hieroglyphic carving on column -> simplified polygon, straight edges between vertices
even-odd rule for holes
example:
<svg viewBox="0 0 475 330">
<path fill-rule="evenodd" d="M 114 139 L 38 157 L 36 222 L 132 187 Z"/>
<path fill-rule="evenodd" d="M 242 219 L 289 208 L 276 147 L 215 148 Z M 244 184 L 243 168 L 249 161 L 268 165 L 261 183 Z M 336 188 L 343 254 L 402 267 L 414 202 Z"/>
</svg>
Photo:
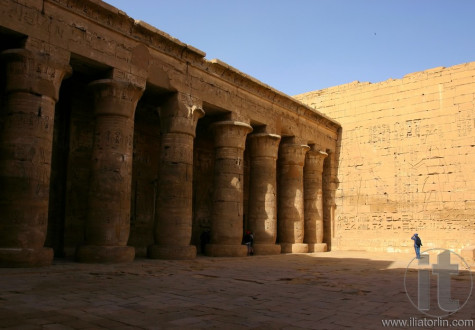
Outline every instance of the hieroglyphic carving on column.
<svg viewBox="0 0 475 330">
<path fill-rule="evenodd" d="M 252 131 L 252 127 L 246 123 L 233 121 L 223 121 L 212 124 L 212 128 L 214 132 L 215 144 L 215 156 L 214 187 L 211 232 L 211 242 L 206 247 L 206 254 L 212 256 L 245 256 L 247 252 L 246 246 L 241 245 L 243 233 L 243 156 L 247 134 Z"/>
<path fill-rule="evenodd" d="M 148 254 L 150 258 L 173 259 L 193 259 L 196 255 L 196 247 L 190 244 L 192 232 L 192 202 L 193 180 L 193 146 L 197 122 L 204 116 L 201 101 L 188 94 L 178 93 L 168 99 L 166 103 L 161 106 L 159 110 L 161 130 L 161 140 L 160 165 L 158 185 L 157 209 L 154 232 L 155 244 L 149 247 Z"/>
<path fill-rule="evenodd" d="M 0 266 L 15 266 L 22 267 L 47 265 L 52 262 L 53 250 L 43 247 L 47 231 L 51 165 L 55 108 L 61 83 L 66 74 L 71 73 L 71 68 L 64 61 L 56 62 L 52 56 L 24 49 L 13 49 L 2 52 L 1 57 L 5 65 L 5 89 L 3 97 L 3 107 L 0 114 L 0 243 Z"/>
<path fill-rule="evenodd" d="M 280 145 L 279 156 L 279 167 L 278 206 L 278 234 L 283 253 L 303 253 L 308 252 L 308 245 L 303 243 L 304 235 L 304 202 L 303 169 L 305 159 L 305 155 L 310 148 L 308 145 L 284 143 Z"/>
<path fill-rule="evenodd" d="M 143 92 L 143 89 L 126 82 L 121 82 L 109 79 L 91 82 L 90 87 L 94 96 L 95 118 L 94 141 L 92 155 L 90 188 L 87 208 L 86 237 L 85 245 L 78 248 L 77 259 L 82 262 L 124 262 L 133 260 L 135 255 L 134 248 L 127 245 L 130 229 L 130 210 L 134 116 L 137 103 Z"/>
<path fill-rule="evenodd" d="M 251 162 L 250 166 L 249 219 L 250 230 L 254 233 L 254 250 L 255 254 L 278 254 L 282 251 L 280 245 L 276 245 L 277 227 L 277 200 L 276 192 L 277 188 L 276 175 L 276 161 L 278 153 L 280 139 L 279 135 L 263 133 L 249 135 L 249 142 Z"/>
<path fill-rule="evenodd" d="M 304 169 L 304 214 L 304 228 L 305 232 L 304 237 L 304 242 L 308 244 L 309 252 L 321 252 L 327 250 L 326 244 L 323 241 L 323 194 L 322 187 L 323 163 L 328 154 L 322 151 L 314 150 L 312 149 L 307 152 Z"/>
</svg>

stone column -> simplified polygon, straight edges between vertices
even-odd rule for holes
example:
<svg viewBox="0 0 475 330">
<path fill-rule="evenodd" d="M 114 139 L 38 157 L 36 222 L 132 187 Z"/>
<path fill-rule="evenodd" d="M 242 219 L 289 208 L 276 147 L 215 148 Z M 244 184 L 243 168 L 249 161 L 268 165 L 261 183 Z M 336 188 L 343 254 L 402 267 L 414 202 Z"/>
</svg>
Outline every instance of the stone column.
<svg viewBox="0 0 475 330">
<path fill-rule="evenodd" d="M 148 254 L 150 258 L 170 259 L 193 259 L 196 255 L 196 246 L 190 245 L 192 232 L 192 202 L 193 180 L 193 148 L 196 126 L 199 119 L 205 115 L 200 102 L 194 99 L 190 95 L 179 93 L 172 97 L 159 109 L 161 130 L 161 138 L 160 169 L 158 179 L 157 209 L 154 232 L 155 244 L 148 248 Z"/>
<path fill-rule="evenodd" d="M 50 181 L 55 109 L 61 83 L 66 74 L 70 73 L 71 69 L 64 61 L 58 62 L 50 55 L 36 53 L 26 49 L 11 49 L 1 53 L 1 58 L 5 65 L 3 104 L 0 114 L 0 267 L 21 267 L 42 266 L 51 264 L 53 257 L 53 249 L 43 247 L 47 231 Z"/>
<path fill-rule="evenodd" d="M 225 121 L 215 123 L 211 126 L 214 132 L 215 146 L 214 183 L 213 206 L 211 218 L 211 240 L 205 250 L 207 255 L 212 256 L 246 256 L 247 252 L 247 246 L 241 245 L 243 234 L 243 156 L 247 134 L 252 131 L 252 127 L 245 123 L 233 121 Z"/>
<path fill-rule="evenodd" d="M 249 210 L 249 229 L 254 233 L 254 254 L 280 254 L 281 250 L 281 245 L 276 245 L 277 227 L 277 209 L 276 192 L 277 188 L 276 177 L 276 161 L 278 153 L 280 139 L 279 135 L 261 133 L 249 135 L 250 158 L 251 156 L 250 175 Z"/>
<path fill-rule="evenodd" d="M 127 245 L 130 229 L 131 180 L 132 172 L 132 159 L 134 124 L 134 115 L 137 103 L 144 90 L 130 83 L 109 79 L 104 79 L 92 82 L 89 86 L 94 94 L 95 125 L 91 169 L 91 179 L 89 183 L 89 190 L 85 238 L 85 245 L 79 247 L 76 255 L 79 262 L 128 262 L 134 260 L 135 250 Z"/>
<path fill-rule="evenodd" d="M 327 153 L 328 155 L 324 162 L 323 169 L 323 195 L 324 235 L 327 246 L 327 250 L 332 250 L 332 244 L 336 243 L 331 241 L 335 238 L 335 226 L 336 222 L 335 218 L 336 204 L 336 200 L 335 196 L 339 185 L 338 175 L 337 177 L 338 169 L 337 157 L 335 152 L 327 149 Z"/>
<path fill-rule="evenodd" d="M 281 144 L 279 155 L 280 168 L 278 194 L 279 207 L 278 210 L 278 234 L 283 253 L 304 253 L 308 252 L 308 245 L 303 243 L 304 235 L 304 202 L 303 169 L 306 152 L 311 148 L 306 145 L 290 144 Z"/>
<path fill-rule="evenodd" d="M 314 150 L 309 150 L 306 155 L 304 170 L 304 223 L 304 242 L 308 244 L 308 252 L 323 252 L 327 250 L 327 245 L 323 241 L 323 199 L 322 184 L 323 162 L 327 154 L 326 152 Z"/>
</svg>

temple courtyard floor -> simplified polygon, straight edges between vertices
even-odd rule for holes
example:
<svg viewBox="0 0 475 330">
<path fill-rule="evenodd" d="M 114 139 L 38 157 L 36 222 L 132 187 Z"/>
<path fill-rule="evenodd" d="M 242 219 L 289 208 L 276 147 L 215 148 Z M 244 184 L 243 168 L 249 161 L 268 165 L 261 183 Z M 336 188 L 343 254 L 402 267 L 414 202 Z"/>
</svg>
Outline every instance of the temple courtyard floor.
<svg viewBox="0 0 475 330">
<path fill-rule="evenodd" d="M 82 264 L 67 260 L 58 259 L 49 267 L 24 269 L 0 268 L 0 329 L 7 329 L 253 329 L 341 329 L 417 328 L 426 329 L 449 328 L 457 329 L 474 328 L 475 312 L 475 294 L 471 294 L 473 273 L 461 264 L 448 275 L 449 282 L 437 281 L 444 276 L 429 268 L 421 269 L 411 254 L 375 253 L 359 251 L 335 251 L 323 253 L 303 254 L 285 254 L 273 256 L 253 256 L 242 258 L 214 258 L 199 256 L 194 260 L 178 261 L 139 259 L 127 264 Z M 425 301 L 417 298 L 420 290 L 426 297 L 431 309 L 417 308 Z M 456 303 L 455 307 L 446 312 L 447 303 Z M 430 264 L 436 264 L 437 258 L 431 258 Z"/>
</svg>

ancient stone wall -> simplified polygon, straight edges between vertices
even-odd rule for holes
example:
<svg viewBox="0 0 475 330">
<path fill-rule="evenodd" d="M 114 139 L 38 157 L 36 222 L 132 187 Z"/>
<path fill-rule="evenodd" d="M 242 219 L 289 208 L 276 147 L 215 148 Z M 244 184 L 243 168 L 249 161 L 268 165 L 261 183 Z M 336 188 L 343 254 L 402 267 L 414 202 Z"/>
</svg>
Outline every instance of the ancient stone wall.
<svg viewBox="0 0 475 330">
<path fill-rule="evenodd" d="M 134 20 L 118 9 L 98 0 L 0 0 L 0 101 L 0 266 L 38 266 L 50 264 L 54 255 L 72 257 L 81 262 L 129 262 L 136 256 L 158 259 L 191 259 L 199 252 L 214 256 L 245 256 L 247 248 L 241 244 L 244 230 L 248 228 L 255 233 L 256 255 L 323 250 L 331 243 L 338 148 L 340 123 L 218 60 L 208 60 L 205 53 L 170 36 L 143 22 Z M 201 234 L 211 229 L 209 244 L 201 247 Z M 328 161 L 315 160 L 315 155 L 328 155 Z"/>
<path fill-rule="evenodd" d="M 333 248 L 348 250 L 400 251 L 411 251 L 413 243 L 410 238 L 414 232 L 419 232 L 425 248 L 438 247 L 459 250 L 475 243 L 475 144 L 475 118 L 474 114 L 475 90 L 475 62 L 446 68 L 440 67 L 407 75 L 400 79 L 371 84 L 356 82 L 299 95 L 296 98 L 340 122 L 343 126 L 338 171 L 338 188 L 336 192 L 335 228 L 332 236 Z"/>
</svg>

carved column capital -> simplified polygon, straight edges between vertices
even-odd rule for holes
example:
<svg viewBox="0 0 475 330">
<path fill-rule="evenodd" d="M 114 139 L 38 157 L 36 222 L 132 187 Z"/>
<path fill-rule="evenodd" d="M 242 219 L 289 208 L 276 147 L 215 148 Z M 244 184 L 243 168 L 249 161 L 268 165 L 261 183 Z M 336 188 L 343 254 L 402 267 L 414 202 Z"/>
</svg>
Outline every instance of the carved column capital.
<svg viewBox="0 0 475 330">
<path fill-rule="evenodd" d="M 243 150 L 245 149 L 246 136 L 253 130 L 251 126 L 247 124 L 242 122 L 232 121 L 222 121 L 211 124 L 211 128 L 214 132 L 215 142 L 215 148 L 224 147 L 228 147 L 237 148 Z"/>
<path fill-rule="evenodd" d="M 323 171 L 323 163 L 324 159 L 329 155 L 326 152 L 312 149 L 306 153 L 305 167 L 314 171 L 318 171 L 320 173 L 324 172 Z"/>
<path fill-rule="evenodd" d="M 111 79 L 103 79 L 94 81 L 89 84 L 89 88 L 93 93 L 95 113 L 96 116 L 105 115 L 111 115 L 122 116 L 130 119 L 134 118 L 135 111 L 137 103 L 143 93 L 144 89 L 129 82 L 118 81 Z"/>
<path fill-rule="evenodd" d="M 306 152 L 307 153 L 310 149 L 309 145 L 284 143 L 280 145 L 279 155 L 279 159 L 281 164 L 288 165 L 295 165 L 304 166 Z"/>
<path fill-rule="evenodd" d="M 72 72 L 71 67 L 63 61 L 57 60 L 49 55 L 35 52 L 25 49 L 10 49 L 1 53 L 1 58 L 5 66 L 6 81 L 5 90 L 6 93 L 17 92 L 25 92 L 50 97 L 56 102 L 59 97 L 59 90 L 63 79 Z"/>
<path fill-rule="evenodd" d="M 265 157 L 274 159 L 277 159 L 279 144 L 281 139 L 280 135 L 264 133 L 258 133 L 256 134 L 252 134 L 248 136 L 249 142 L 250 154 L 251 158 Z"/>
<path fill-rule="evenodd" d="M 202 107 L 202 101 L 188 94 L 179 92 L 170 97 L 159 109 L 160 123 L 162 133 L 178 133 L 187 134 L 195 137 L 197 121 L 205 115 L 205 113 Z"/>
</svg>

